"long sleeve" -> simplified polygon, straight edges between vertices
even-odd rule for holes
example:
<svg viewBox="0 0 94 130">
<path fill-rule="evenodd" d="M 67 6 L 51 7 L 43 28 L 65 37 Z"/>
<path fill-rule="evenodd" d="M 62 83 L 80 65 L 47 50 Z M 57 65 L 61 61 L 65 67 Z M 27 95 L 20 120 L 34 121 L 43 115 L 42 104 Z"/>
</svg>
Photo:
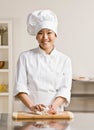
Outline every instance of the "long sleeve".
<svg viewBox="0 0 94 130">
<path fill-rule="evenodd" d="M 18 93 L 22 92 L 26 92 L 25 93 L 29 94 L 29 92 L 27 86 L 27 77 L 26 68 L 25 59 L 24 55 L 20 55 L 19 60 L 18 58 L 17 66 L 16 77 L 15 82 L 14 95 L 15 97 Z"/>
<path fill-rule="evenodd" d="M 70 58 L 67 58 L 66 62 L 65 62 L 63 71 L 60 77 L 59 78 L 59 85 L 58 83 L 59 87 L 59 88 L 57 92 L 56 97 L 60 96 L 65 98 L 67 101 L 68 102 L 64 105 L 67 106 L 70 102 L 71 91 L 72 77 L 72 69 L 71 62 Z"/>
</svg>

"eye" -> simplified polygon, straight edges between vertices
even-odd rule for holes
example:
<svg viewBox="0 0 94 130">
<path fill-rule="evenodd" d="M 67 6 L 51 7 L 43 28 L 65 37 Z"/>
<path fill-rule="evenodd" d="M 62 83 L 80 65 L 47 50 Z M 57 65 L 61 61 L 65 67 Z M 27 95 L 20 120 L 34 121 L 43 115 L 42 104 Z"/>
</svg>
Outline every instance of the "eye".
<svg viewBox="0 0 94 130">
<path fill-rule="evenodd" d="M 42 34 L 42 32 L 38 32 L 38 35 Z"/>
<path fill-rule="evenodd" d="M 52 34 L 52 31 L 49 31 L 48 34 Z"/>
</svg>

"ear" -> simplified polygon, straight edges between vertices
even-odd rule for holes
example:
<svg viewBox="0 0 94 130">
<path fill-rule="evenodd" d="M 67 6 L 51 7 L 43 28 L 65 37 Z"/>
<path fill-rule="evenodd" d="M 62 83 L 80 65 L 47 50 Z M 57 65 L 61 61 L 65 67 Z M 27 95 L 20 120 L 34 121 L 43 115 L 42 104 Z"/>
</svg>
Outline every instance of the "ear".
<svg viewBox="0 0 94 130">
<path fill-rule="evenodd" d="M 55 32 L 55 37 L 57 37 L 56 33 Z"/>
</svg>

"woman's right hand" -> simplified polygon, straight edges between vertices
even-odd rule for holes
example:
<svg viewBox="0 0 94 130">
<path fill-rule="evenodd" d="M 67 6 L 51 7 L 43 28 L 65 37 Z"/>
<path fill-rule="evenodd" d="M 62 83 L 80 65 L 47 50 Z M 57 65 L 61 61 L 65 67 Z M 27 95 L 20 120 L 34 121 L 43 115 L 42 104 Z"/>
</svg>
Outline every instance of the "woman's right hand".
<svg viewBox="0 0 94 130">
<path fill-rule="evenodd" d="M 31 105 L 30 110 L 35 112 L 38 111 L 43 111 L 45 107 L 46 108 L 47 107 L 43 104 L 38 104 L 33 106 L 32 107 Z"/>
</svg>

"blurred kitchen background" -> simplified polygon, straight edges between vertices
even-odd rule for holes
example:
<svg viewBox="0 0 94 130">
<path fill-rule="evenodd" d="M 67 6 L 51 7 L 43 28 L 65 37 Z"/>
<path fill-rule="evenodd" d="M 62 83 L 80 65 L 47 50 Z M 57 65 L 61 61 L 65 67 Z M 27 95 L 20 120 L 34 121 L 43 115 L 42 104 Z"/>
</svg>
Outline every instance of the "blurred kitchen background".
<svg viewBox="0 0 94 130">
<path fill-rule="evenodd" d="M 31 12 L 38 9 L 50 9 L 55 12 L 58 17 L 58 35 L 56 43 L 56 47 L 62 52 L 66 54 L 70 57 L 72 61 L 73 71 L 72 95 L 71 103 L 67 110 L 76 111 L 90 112 L 94 112 L 94 57 L 93 59 L 94 53 L 94 1 L 92 0 L 0 0 L 0 19 L 2 20 L 2 18 L 5 26 L 7 22 L 7 19 L 11 21 L 11 24 L 9 21 L 9 27 L 10 31 L 6 33 L 6 35 L 5 42 L 6 40 L 8 35 L 11 35 L 10 39 L 11 40 L 7 42 L 11 42 L 10 49 L 12 50 L 10 54 L 11 54 L 10 57 L 11 67 L 9 71 L 11 71 L 11 76 L 9 74 L 5 74 L 6 72 L 5 70 L 3 71 L 0 70 L 0 83 L 4 82 L 5 77 L 9 78 L 9 75 L 11 79 L 6 79 L 12 84 L 8 87 L 10 88 L 8 94 L 2 94 L 2 92 L 0 92 L 0 112 L 6 112 L 10 111 L 10 112 L 14 109 L 11 109 L 12 105 L 13 99 L 12 97 L 14 84 L 16 67 L 18 57 L 21 52 L 37 46 L 37 42 L 33 36 L 28 35 L 26 23 L 27 15 Z M 0 59 L 2 56 L 2 49 L 4 50 L 7 47 L 4 47 L 4 49 L 1 46 L 0 53 Z M 8 52 L 5 52 L 4 55 L 8 55 Z M 12 96 L 8 99 L 8 95 Z M 83 78 L 79 80 L 79 77 Z M 3 76 L 2 78 L 2 74 L 3 72 Z"/>
</svg>

